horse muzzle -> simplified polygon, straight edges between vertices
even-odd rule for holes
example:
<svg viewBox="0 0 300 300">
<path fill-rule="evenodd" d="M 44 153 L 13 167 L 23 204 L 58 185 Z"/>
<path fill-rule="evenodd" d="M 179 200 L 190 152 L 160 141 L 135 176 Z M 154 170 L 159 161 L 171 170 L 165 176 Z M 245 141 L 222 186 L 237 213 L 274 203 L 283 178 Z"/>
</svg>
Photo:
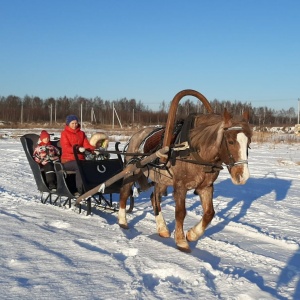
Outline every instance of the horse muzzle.
<svg viewBox="0 0 300 300">
<path fill-rule="evenodd" d="M 236 185 L 242 185 L 246 183 L 250 176 L 248 165 L 248 162 L 246 161 L 239 161 L 241 162 L 237 162 L 230 166 L 229 165 L 227 166 L 231 177 L 232 182 Z"/>
</svg>

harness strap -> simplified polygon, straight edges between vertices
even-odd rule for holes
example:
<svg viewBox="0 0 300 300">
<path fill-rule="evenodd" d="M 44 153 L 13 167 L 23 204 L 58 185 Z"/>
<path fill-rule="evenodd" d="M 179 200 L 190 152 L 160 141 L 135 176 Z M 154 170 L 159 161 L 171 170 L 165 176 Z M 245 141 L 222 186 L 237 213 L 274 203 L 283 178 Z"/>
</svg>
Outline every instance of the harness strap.
<svg viewBox="0 0 300 300">
<path fill-rule="evenodd" d="M 248 164 L 248 160 L 241 160 L 239 161 L 227 164 L 223 163 L 222 165 L 228 167 L 230 167 L 241 164 Z"/>
<path fill-rule="evenodd" d="M 117 154 L 127 156 L 133 156 L 137 157 L 144 156 L 149 156 L 154 153 L 152 152 L 143 153 L 133 152 L 134 153 L 122 151 L 106 150 L 98 150 L 100 151 L 96 150 L 101 154 Z"/>
<path fill-rule="evenodd" d="M 198 151 L 190 146 L 189 132 L 194 126 L 194 121 L 196 114 L 190 114 L 183 124 L 181 123 L 177 123 L 177 128 L 175 128 L 174 135 L 177 136 L 175 144 L 171 145 L 171 152 L 169 155 L 165 154 L 162 156 L 171 160 L 173 166 L 177 160 L 191 163 L 199 165 L 204 166 L 206 173 L 211 173 L 219 171 L 223 169 L 223 166 L 230 167 L 241 164 L 248 164 L 248 160 L 242 160 L 235 162 L 233 157 L 229 150 L 227 141 L 225 133 L 223 136 L 228 154 L 229 160 L 230 160 L 229 164 L 221 163 L 223 164 L 211 163 L 203 160 L 198 153 Z M 101 153 L 113 153 L 120 154 L 126 156 L 134 156 L 127 164 L 133 163 L 139 161 L 144 157 L 153 154 L 152 152 L 144 153 L 129 153 L 124 151 L 128 146 L 129 142 L 125 146 L 123 152 L 115 151 L 98 151 Z M 168 170 L 167 163 L 158 163 L 154 161 L 149 164 L 150 165 L 157 168 L 164 169 Z M 224 131 L 238 130 L 242 130 L 242 126 L 233 126 L 226 129 Z M 142 143 L 143 144 L 147 138 L 153 134 L 153 132 L 151 132 Z M 186 158 L 191 155 L 195 160 Z M 162 129 L 161 128 L 154 130 L 154 133 Z"/>
<path fill-rule="evenodd" d="M 223 166 L 219 164 L 209 163 L 205 162 L 201 162 L 197 160 L 185 159 L 180 158 L 176 158 L 176 160 L 186 162 L 195 164 L 199 165 L 204 166 L 205 169 L 204 170 L 205 173 L 213 173 L 219 171 L 223 169 Z"/>
</svg>

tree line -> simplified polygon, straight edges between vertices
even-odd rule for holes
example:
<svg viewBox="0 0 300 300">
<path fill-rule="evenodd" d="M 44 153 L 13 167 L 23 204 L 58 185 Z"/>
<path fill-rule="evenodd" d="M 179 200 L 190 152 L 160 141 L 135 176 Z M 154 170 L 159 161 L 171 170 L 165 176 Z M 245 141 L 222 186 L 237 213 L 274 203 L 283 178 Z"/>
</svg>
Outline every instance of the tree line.
<svg viewBox="0 0 300 300">
<path fill-rule="evenodd" d="M 124 126 L 141 125 L 143 126 L 161 124 L 165 124 L 168 114 L 170 104 L 164 101 L 160 104 L 159 109 L 155 111 L 140 101 L 124 98 L 112 101 L 104 100 L 100 97 L 90 98 L 86 98 L 79 96 L 73 98 L 67 97 L 41 99 L 35 96 L 26 96 L 22 98 L 12 95 L 0 97 L 0 121 L 12 123 L 44 123 L 46 122 L 51 124 L 64 122 L 67 115 L 72 114 L 76 114 L 84 122 L 90 122 L 94 124 L 104 125 L 108 125 L 119 122 Z M 287 110 L 283 110 L 278 111 L 267 107 L 252 107 L 251 103 L 242 103 L 238 101 L 220 101 L 215 99 L 210 102 L 215 113 L 222 113 L 225 108 L 233 114 L 240 114 L 247 109 L 250 113 L 250 123 L 256 126 L 294 126 L 297 122 L 297 115 L 293 107 Z M 206 113 L 206 109 L 199 100 L 188 99 L 179 103 L 177 113 L 177 118 L 184 118 L 191 113 Z"/>
</svg>

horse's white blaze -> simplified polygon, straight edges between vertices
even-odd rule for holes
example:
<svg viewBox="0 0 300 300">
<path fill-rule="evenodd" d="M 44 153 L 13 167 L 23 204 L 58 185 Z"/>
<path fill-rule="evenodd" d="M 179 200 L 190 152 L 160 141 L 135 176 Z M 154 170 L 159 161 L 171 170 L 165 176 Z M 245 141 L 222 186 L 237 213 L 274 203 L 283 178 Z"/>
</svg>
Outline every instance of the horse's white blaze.
<svg viewBox="0 0 300 300">
<path fill-rule="evenodd" d="M 118 214 L 118 218 L 119 224 L 124 225 L 129 225 L 127 224 L 126 213 L 126 209 L 120 208 Z"/>
<path fill-rule="evenodd" d="M 238 133 L 237 136 L 237 140 L 240 146 L 239 155 L 239 159 L 237 160 L 243 161 L 241 160 L 245 160 L 249 159 L 247 157 L 248 139 L 247 136 L 243 133 Z M 240 183 L 245 183 L 248 179 L 250 175 L 249 171 L 248 164 L 245 163 L 241 165 L 243 169 L 240 180 Z"/>
</svg>

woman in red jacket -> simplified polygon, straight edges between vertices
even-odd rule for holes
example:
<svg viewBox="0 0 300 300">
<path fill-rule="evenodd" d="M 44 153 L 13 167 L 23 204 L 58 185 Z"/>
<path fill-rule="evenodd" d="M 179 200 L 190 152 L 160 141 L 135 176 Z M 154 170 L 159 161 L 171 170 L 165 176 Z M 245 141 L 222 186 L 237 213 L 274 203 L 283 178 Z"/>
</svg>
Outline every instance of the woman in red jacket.
<svg viewBox="0 0 300 300">
<path fill-rule="evenodd" d="M 85 159 L 84 153 L 86 149 L 92 152 L 95 148 L 89 142 L 84 132 L 80 129 L 80 125 L 78 122 L 78 118 L 74 115 L 69 115 L 66 119 L 66 124 L 64 129 L 61 134 L 60 144 L 62 149 L 61 162 L 63 163 L 65 170 L 70 171 L 76 171 L 76 185 L 78 193 L 83 194 L 82 181 L 75 159 L 73 151 L 73 146 L 78 144 L 79 148 L 78 158 L 81 160 Z"/>
</svg>

